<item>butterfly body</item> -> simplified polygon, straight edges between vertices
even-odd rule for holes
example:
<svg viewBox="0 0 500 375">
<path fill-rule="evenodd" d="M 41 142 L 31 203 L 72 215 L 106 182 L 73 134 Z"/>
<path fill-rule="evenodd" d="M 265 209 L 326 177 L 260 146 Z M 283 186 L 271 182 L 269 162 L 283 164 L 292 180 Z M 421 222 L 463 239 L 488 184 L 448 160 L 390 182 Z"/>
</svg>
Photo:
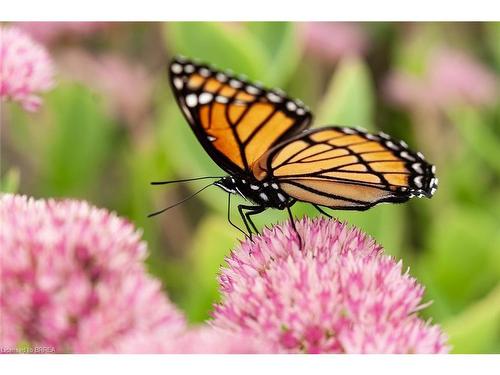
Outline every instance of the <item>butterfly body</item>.
<svg viewBox="0 0 500 375">
<path fill-rule="evenodd" d="M 214 183 L 214 184 L 230 194 L 238 194 L 245 199 L 251 201 L 257 206 L 282 210 L 292 205 L 295 201 L 286 193 L 281 189 L 276 181 L 270 180 L 259 181 L 256 179 L 251 179 L 234 176 L 227 176 Z"/>
<path fill-rule="evenodd" d="M 321 212 L 325 213 L 320 207 L 335 209 L 363 211 L 381 202 L 402 203 L 415 196 L 431 198 L 437 188 L 434 166 L 427 162 L 421 153 L 412 151 L 404 141 L 397 140 L 384 133 L 371 133 L 362 129 L 339 126 L 328 126 L 311 129 L 312 115 L 309 109 L 299 100 L 291 98 L 279 89 L 269 89 L 228 72 L 217 71 L 209 66 L 180 57 L 174 59 L 169 67 L 170 83 L 177 102 L 198 140 L 208 154 L 229 175 L 213 183 L 228 193 L 228 220 L 234 226 L 230 218 L 230 198 L 232 194 L 239 194 L 253 205 L 239 205 L 238 210 L 251 237 L 251 228 L 257 231 L 249 217 L 270 208 L 287 209 L 291 218 L 290 208 L 296 201 L 309 202 Z"/>
</svg>

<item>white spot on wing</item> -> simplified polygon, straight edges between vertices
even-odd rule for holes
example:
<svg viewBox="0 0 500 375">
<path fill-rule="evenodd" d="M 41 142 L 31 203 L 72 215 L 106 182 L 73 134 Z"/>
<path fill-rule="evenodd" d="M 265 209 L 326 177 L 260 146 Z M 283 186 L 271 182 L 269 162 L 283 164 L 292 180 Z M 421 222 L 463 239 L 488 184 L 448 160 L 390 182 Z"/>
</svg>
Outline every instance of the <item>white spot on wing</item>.
<svg viewBox="0 0 500 375">
<path fill-rule="evenodd" d="M 298 115 L 303 115 L 305 114 L 305 110 L 302 108 L 298 108 L 296 112 Z"/>
<path fill-rule="evenodd" d="M 173 83 L 175 87 L 179 90 L 181 90 L 183 88 L 184 84 L 182 79 L 178 77 L 176 77 L 173 79 Z"/>
<path fill-rule="evenodd" d="M 368 139 L 374 141 L 378 141 L 380 138 L 378 136 L 368 133 L 366 133 L 365 136 Z"/>
<path fill-rule="evenodd" d="M 346 134 L 355 134 L 357 133 L 355 129 L 350 128 L 346 127 L 342 127 L 341 130 Z"/>
<path fill-rule="evenodd" d="M 418 188 L 422 188 L 423 184 L 422 185 L 422 180 L 423 176 L 418 176 L 414 178 L 415 187 L 416 185 Z"/>
<path fill-rule="evenodd" d="M 418 173 L 423 174 L 423 169 L 422 171 L 421 164 L 419 163 L 416 163 L 412 164 L 413 171 L 414 170 Z"/>
<path fill-rule="evenodd" d="M 207 92 L 203 92 L 205 93 L 200 94 L 199 99 L 198 98 L 200 104 L 206 104 L 210 102 L 213 98 L 213 94 Z"/>
<path fill-rule="evenodd" d="M 189 74 L 194 72 L 195 69 L 193 65 L 191 64 L 189 64 L 184 67 L 184 71 Z"/>
<path fill-rule="evenodd" d="M 259 196 L 263 201 L 267 202 L 269 200 L 267 195 L 266 194 L 262 192 L 262 193 L 259 194 Z"/>
<path fill-rule="evenodd" d="M 390 139 L 390 136 L 387 134 L 383 132 L 380 132 L 379 135 L 380 137 L 385 139 L 388 140 Z"/>
<path fill-rule="evenodd" d="M 192 108 L 196 106 L 198 102 L 198 99 L 196 94 L 189 94 L 188 96 L 187 94 L 185 101 L 187 106 Z"/>
<path fill-rule="evenodd" d="M 267 93 L 267 98 L 272 102 L 277 103 L 282 101 L 282 97 L 272 92 L 268 92 L 270 93 Z"/>
<path fill-rule="evenodd" d="M 222 103 L 223 104 L 228 103 L 228 98 L 220 95 L 218 95 L 215 99 L 218 103 Z"/>
<path fill-rule="evenodd" d="M 260 89 L 259 89 L 256 87 L 251 85 L 247 85 L 246 87 L 246 91 L 250 94 L 252 95 L 256 95 L 260 93 Z"/>
<path fill-rule="evenodd" d="M 200 68 L 199 72 L 201 76 L 205 77 L 205 78 L 209 76 L 210 76 L 210 70 L 209 70 L 206 68 Z"/>
<path fill-rule="evenodd" d="M 402 151 L 400 154 L 401 157 L 407 160 L 411 161 L 415 161 L 415 158 L 410 154 L 406 151 Z M 422 173 L 424 172 L 419 172 Z"/>
<path fill-rule="evenodd" d="M 273 89 L 274 92 L 280 96 L 283 97 L 286 95 L 284 91 L 280 88 L 277 88 Z"/>
<path fill-rule="evenodd" d="M 183 69 L 182 65 L 181 65 L 177 63 L 173 63 L 171 67 L 171 71 L 176 74 L 180 74 L 183 70 Z"/>
<path fill-rule="evenodd" d="M 391 141 L 387 141 L 386 144 L 387 147 L 393 150 L 399 150 L 399 147 Z"/>
<path fill-rule="evenodd" d="M 232 87 L 237 89 L 242 87 L 242 82 L 238 80 L 234 79 L 231 79 L 229 83 L 231 87 Z"/>
<path fill-rule="evenodd" d="M 285 202 L 286 200 L 287 199 L 283 196 L 284 195 L 278 192 L 277 195 L 279 199 L 281 202 Z"/>
<path fill-rule="evenodd" d="M 287 109 L 290 111 L 295 111 L 297 109 L 297 105 L 293 102 L 292 101 L 288 101 L 286 105 Z"/>
<path fill-rule="evenodd" d="M 216 79 L 221 82 L 226 82 L 227 80 L 227 76 L 224 74 L 219 72 L 219 73 L 216 74 Z"/>
</svg>

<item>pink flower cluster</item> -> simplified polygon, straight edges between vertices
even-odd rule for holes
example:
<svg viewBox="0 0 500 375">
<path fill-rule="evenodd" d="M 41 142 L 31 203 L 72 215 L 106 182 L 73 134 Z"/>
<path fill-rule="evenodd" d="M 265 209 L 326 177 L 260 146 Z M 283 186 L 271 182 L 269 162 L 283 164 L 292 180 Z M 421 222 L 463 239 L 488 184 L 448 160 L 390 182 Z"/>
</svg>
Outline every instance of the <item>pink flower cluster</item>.
<svg viewBox="0 0 500 375">
<path fill-rule="evenodd" d="M 267 346 L 258 344 L 256 340 L 245 340 L 237 334 L 221 332 L 209 326 L 196 329 L 187 328 L 183 314 L 171 303 L 162 291 L 159 281 L 147 275 L 143 263 L 147 253 L 146 244 L 140 240 L 141 234 L 128 222 L 105 210 L 95 208 L 84 202 L 69 200 L 36 200 L 22 196 L 4 195 L 0 197 L 0 236 L 1 284 L 0 311 L 0 345 L 3 351 L 14 352 L 19 345 L 48 348 L 55 352 L 88 353 L 116 352 L 123 353 L 195 353 L 212 352 L 253 353 L 262 351 Z"/>
<path fill-rule="evenodd" d="M 37 43 L 32 40 L 27 34 L 14 27 L 0 27 L 0 38 L 1 42 L 0 51 L 0 99 L 3 101 L 8 99 L 20 102 L 26 111 L 34 111 L 38 109 L 41 103 L 41 99 L 37 94 L 47 91 L 53 87 L 54 83 L 54 65 L 49 55 L 45 49 Z"/>
<path fill-rule="evenodd" d="M 167 337 L 181 331 L 184 325 L 184 318 L 166 298 L 162 292 L 159 282 L 146 275 L 143 264 L 146 254 L 146 244 L 140 241 L 140 235 L 130 223 L 104 210 L 95 208 L 84 202 L 74 201 L 35 200 L 20 196 L 4 195 L 0 201 L 0 220 L 2 224 L 0 242 L 2 268 L 1 279 L 2 291 L 0 303 L 1 311 L 1 341 L 3 346 L 14 347 L 23 341 L 35 346 L 53 347 L 58 352 L 112 352 L 124 341 L 141 337 L 149 337 L 161 332 Z"/>
<path fill-rule="evenodd" d="M 335 62 L 344 57 L 351 56 L 357 56 L 362 54 L 368 49 L 368 38 L 360 24 L 348 22 L 309 22 L 302 25 L 302 30 L 306 46 L 308 50 L 317 56 L 329 62 Z"/>
<path fill-rule="evenodd" d="M 424 322 L 415 315 L 421 306 L 423 288 L 391 258 L 382 254 L 382 249 L 367 236 L 336 221 L 324 220 L 303 220 L 297 223 L 305 247 L 300 250 L 295 233 L 289 224 L 277 226 L 251 241 L 246 241 L 227 259 L 229 265 L 220 276 L 222 303 L 215 308 L 213 321 L 199 327 L 189 328 L 184 317 L 162 292 L 160 283 L 146 273 L 143 262 L 148 252 L 139 232 L 129 222 L 105 210 L 74 200 L 39 200 L 13 195 L 1 195 L 0 200 L 0 286 L 0 346 L 11 353 L 21 345 L 49 348 L 56 352 L 87 353 L 253 353 L 296 352 L 319 353 L 442 353 L 447 351 L 446 338 L 439 328 Z"/>
<path fill-rule="evenodd" d="M 50 44 L 62 38 L 69 36 L 76 36 L 81 37 L 90 35 L 109 27 L 109 23 L 105 22 L 19 22 L 15 25 L 20 29 L 31 35 L 36 40 L 45 44 Z"/>
<path fill-rule="evenodd" d="M 494 104 L 498 98 L 500 81 L 497 76 L 472 57 L 456 50 L 443 49 L 435 52 L 429 59 L 425 73 L 421 78 L 402 71 L 395 71 L 387 77 L 385 84 L 385 92 L 388 100 L 400 106 L 410 108 L 432 108 L 445 109 L 451 106 L 465 103 L 478 106 Z"/>
<path fill-rule="evenodd" d="M 69 79 L 79 81 L 102 94 L 105 102 L 109 104 L 109 109 L 114 116 L 126 120 L 128 124 L 139 125 L 147 116 L 150 110 L 154 83 L 151 74 L 141 65 L 132 63 L 120 56 L 112 54 L 96 56 L 79 49 L 70 49 L 59 55 L 59 65 L 62 75 L 66 75 Z"/>
<path fill-rule="evenodd" d="M 276 352 L 307 353 L 444 353 L 448 351 L 445 336 L 438 327 L 424 322 L 415 314 L 422 307 L 421 301 L 424 290 L 407 272 L 402 273 L 402 264 L 382 253 L 382 248 L 361 232 L 336 221 L 319 219 L 311 220 L 305 219 L 296 223 L 305 247 L 299 248 L 295 232 L 289 224 L 278 226 L 255 238 L 255 242 L 247 241 L 234 251 L 227 260 L 229 267 L 223 270 L 220 278 L 222 303 L 214 308 L 214 326 L 270 342 Z"/>
</svg>

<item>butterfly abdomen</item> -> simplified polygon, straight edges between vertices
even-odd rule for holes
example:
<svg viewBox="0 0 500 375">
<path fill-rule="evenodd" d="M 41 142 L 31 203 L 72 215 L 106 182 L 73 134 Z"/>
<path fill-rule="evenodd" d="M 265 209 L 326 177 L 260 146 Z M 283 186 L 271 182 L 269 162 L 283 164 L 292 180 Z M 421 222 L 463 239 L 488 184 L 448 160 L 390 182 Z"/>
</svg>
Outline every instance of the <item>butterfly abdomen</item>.
<svg viewBox="0 0 500 375">
<path fill-rule="evenodd" d="M 255 179 L 251 180 L 234 176 L 227 176 L 216 182 L 215 185 L 221 188 L 225 191 L 231 194 L 239 194 L 244 198 L 251 201 L 259 206 L 280 209 L 284 209 L 292 203 L 293 201 L 290 196 L 283 191 L 276 182 L 270 181 L 259 181 Z"/>
</svg>

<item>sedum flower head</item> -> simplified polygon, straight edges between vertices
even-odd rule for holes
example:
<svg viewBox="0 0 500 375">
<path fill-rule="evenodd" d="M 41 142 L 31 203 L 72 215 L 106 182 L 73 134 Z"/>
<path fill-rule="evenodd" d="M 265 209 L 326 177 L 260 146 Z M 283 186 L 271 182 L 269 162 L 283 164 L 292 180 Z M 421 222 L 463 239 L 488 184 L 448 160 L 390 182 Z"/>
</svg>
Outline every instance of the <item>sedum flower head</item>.
<svg viewBox="0 0 500 375">
<path fill-rule="evenodd" d="M 401 263 L 384 254 L 381 247 L 368 236 L 337 221 L 320 219 L 304 219 L 296 223 L 304 245 L 303 249 L 299 248 L 295 232 L 288 223 L 266 230 L 252 241 L 245 241 L 227 259 L 228 267 L 222 270 L 220 277 L 222 302 L 214 308 L 214 325 L 250 337 L 255 337 L 267 342 L 280 352 L 337 353 L 447 353 L 446 337 L 438 327 L 422 321 L 415 313 L 422 307 L 421 301 L 424 290 L 407 272 L 403 272 Z"/>
<path fill-rule="evenodd" d="M 249 337 L 241 333 L 236 333 L 220 329 L 207 324 L 190 328 L 177 337 L 176 341 L 170 341 L 163 352 L 177 354 L 257 354 L 272 353 L 272 349 L 269 344 L 254 337 Z"/>
<path fill-rule="evenodd" d="M 141 343 L 148 342 L 152 352 L 159 340 L 167 341 L 185 329 L 184 318 L 162 293 L 160 283 L 147 275 L 143 265 L 147 250 L 145 243 L 141 242 L 139 232 L 127 221 L 103 209 L 96 208 L 85 202 L 70 200 L 37 200 L 23 196 L 3 195 L 0 199 L 0 256 L 1 260 L 0 343 L 2 347 L 12 351 L 21 344 L 37 347 L 48 347 L 57 352 L 113 352 L 120 351 L 139 352 Z"/>
<path fill-rule="evenodd" d="M 15 27 L 0 27 L 0 99 L 3 101 L 8 99 L 19 102 L 26 111 L 34 111 L 38 109 L 41 104 L 41 99 L 37 94 L 47 91 L 53 87 L 54 83 L 54 66 L 50 57 L 45 48 L 32 40 L 31 37 Z"/>
</svg>

